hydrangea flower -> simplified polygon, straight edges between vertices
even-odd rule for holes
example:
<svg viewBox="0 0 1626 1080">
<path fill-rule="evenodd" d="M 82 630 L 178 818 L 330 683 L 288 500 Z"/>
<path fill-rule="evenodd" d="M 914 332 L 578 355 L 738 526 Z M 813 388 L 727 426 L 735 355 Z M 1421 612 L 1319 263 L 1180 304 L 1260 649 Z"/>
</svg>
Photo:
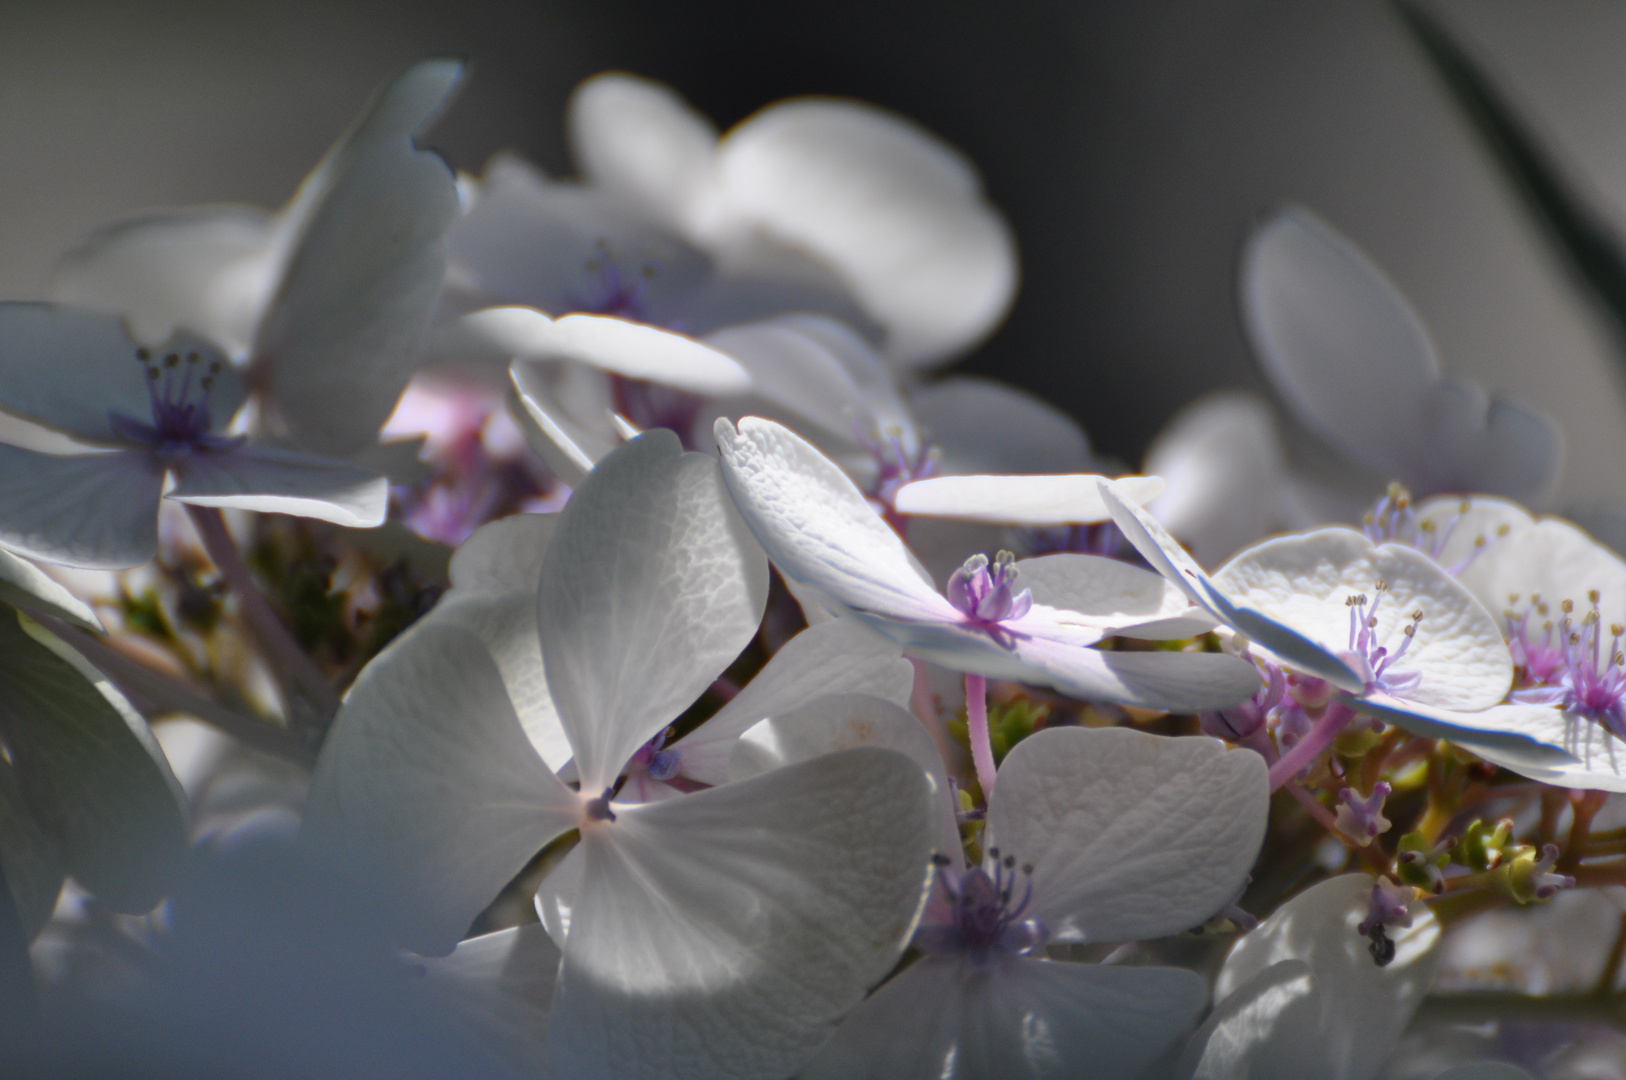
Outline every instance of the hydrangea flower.
<svg viewBox="0 0 1626 1080">
<path fill-rule="evenodd" d="M 52 300 L 126 317 L 135 338 L 148 344 L 163 340 L 179 329 L 203 336 L 246 370 L 267 424 L 313 452 L 348 457 L 372 445 L 420 359 L 420 344 L 441 290 L 448 254 L 447 232 L 458 215 L 459 201 L 453 173 L 435 153 L 415 148 L 413 138 L 444 106 L 463 72 L 457 61 L 433 60 L 417 64 L 381 88 L 356 124 L 326 154 L 286 207 L 274 213 L 234 205 L 153 211 L 109 224 L 82 240 L 61 262 L 50 289 Z"/>
<path fill-rule="evenodd" d="M 424 952 L 448 952 L 482 909 L 542 847 L 564 832 L 579 830 L 581 903 L 567 935 L 548 1033 L 549 1069 L 562 1076 L 786 1076 L 810 1056 L 837 1021 L 897 961 L 921 908 L 935 836 L 934 784 L 920 767 L 899 753 L 862 747 L 695 794 L 646 803 L 622 802 L 616 787 L 626 765 L 714 679 L 756 632 L 766 595 L 766 563 L 729 504 L 714 458 L 684 453 L 670 433 L 650 432 L 604 459 L 562 511 L 542 562 L 536 615 L 548 690 L 581 782 L 568 788 L 531 746 L 492 653 L 476 635 L 447 621 L 417 629 L 377 658 L 359 678 L 323 752 L 305 828 L 312 843 L 339 843 L 377 884 L 400 940 Z"/>
<path fill-rule="evenodd" d="M 904 646 L 905 653 L 960 671 L 1044 684 L 1087 699 L 1118 701 L 1158 708 L 1217 708 L 1234 704 L 1255 690 L 1259 679 L 1250 666 L 1226 655 L 1153 652 L 1108 652 L 1091 648 L 1111 636 L 1185 617 L 1190 607 L 1144 571 L 1090 556 L 1054 556 L 1025 563 L 970 561 L 951 580 L 947 596 L 938 592 L 905 546 L 839 468 L 793 432 L 769 420 L 745 418 L 737 431 L 726 419 L 717 423 L 725 479 L 742 515 L 783 575 L 833 611 L 852 611 Z M 1051 606 L 1043 601 L 1053 596 L 1077 607 Z M 1029 576 L 1030 588 L 1017 591 L 1015 580 Z"/>
<path fill-rule="evenodd" d="M 0 409 L 73 438 L 80 453 L 47 454 L 0 444 L 0 544 L 44 561 L 94 568 L 130 567 L 148 561 L 156 551 L 160 498 L 194 505 L 296 514 L 354 527 L 379 526 L 386 516 L 387 482 L 352 466 L 227 434 L 227 424 L 245 395 L 242 379 L 217 348 L 183 333 L 154 348 L 136 345 L 118 318 L 43 304 L 0 303 Z"/>
<path fill-rule="evenodd" d="M 1015 747 L 1001 765 L 1001 781 L 989 803 L 984 862 L 965 869 L 956 850 L 939 860 L 939 887 L 914 941 L 925 955 L 878 990 L 846 1020 L 805 1077 L 959 1078 L 964 1077 L 1136 1077 L 1183 1036 L 1206 1003 L 1203 981 L 1185 970 L 1061 962 L 1045 958 L 1047 944 L 1116 942 L 1173 935 L 1202 924 L 1240 891 L 1263 837 L 1269 801 L 1264 768 L 1257 755 L 1226 751 L 1216 740 L 1162 738 L 1122 729 L 1056 728 L 1038 732 Z"/>
</svg>

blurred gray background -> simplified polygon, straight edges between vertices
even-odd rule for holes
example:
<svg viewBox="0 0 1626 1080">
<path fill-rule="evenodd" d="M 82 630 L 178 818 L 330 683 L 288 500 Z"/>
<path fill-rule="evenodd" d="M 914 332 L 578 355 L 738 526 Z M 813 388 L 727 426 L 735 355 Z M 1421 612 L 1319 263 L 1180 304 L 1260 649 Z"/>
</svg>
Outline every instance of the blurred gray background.
<svg viewBox="0 0 1626 1080">
<path fill-rule="evenodd" d="M 1614 343 L 1470 134 L 1392 11 L 1378 0 L 1200 0 L 1138 3 L 838 0 L 804 3 L 565 0 L 372 4 L 255 0 L 233 3 L 0 3 L 0 297 L 36 297 L 57 252 L 100 221 L 148 206 L 205 202 L 281 203 L 382 78 L 424 54 L 461 54 L 474 63 L 471 83 L 428 140 L 469 171 L 499 148 L 514 147 L 555 173 L 567 171 L 560 117 L 571 86 L 601 69 L 622 68 L 668 81 L 725 127 L 775 98 L 809 92 L 862 97 L 913 116 L 968 152 L 1014 225 L 1023 250 L 1025 285 L 1009 322 L 964 368 L 1023 384 L 1078 416 L 1100 449 L 1136 461 L 1159 424 L 1206 388 L 1258 383 L 1237 327 L 1232 298 L 1234 252 L 1250 220 L 1285 199 L 1307 203 L 1356 240 L 1394 277 L 1433 331 L 1448 369 L 1525 398 L 1563 421 L 1571 445 L 1563 501 L 1626 498 L 1626 397 Z M 1626 5 L 1602 0 L 1482 0 L 1441 6 L 1613 221 L 1626 222 Z"/>
</svg>

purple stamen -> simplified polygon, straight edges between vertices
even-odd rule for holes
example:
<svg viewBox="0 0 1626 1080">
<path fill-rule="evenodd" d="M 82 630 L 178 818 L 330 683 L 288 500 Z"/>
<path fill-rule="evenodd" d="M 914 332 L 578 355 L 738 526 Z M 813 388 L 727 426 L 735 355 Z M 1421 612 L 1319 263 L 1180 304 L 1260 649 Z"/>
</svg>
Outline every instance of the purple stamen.
<svg viewBox="0 0 1626 1080">
<path fill-rule="evenodd" d="M 1376 599 L 1369 604 L 1365 594 L 1352 595 L 1344 601 L 1350 612 L 1350 626 L 1348 648 L 1342 657 L 1362 678 L 1368 693 L 1377 690 L 1402 698 L 1421 682 L 1421 672 L 1396 670 L 1395 665 L 1410 648 L 1423 615 L 1421 609 L 1414 611 L 1403 631 L 1403 639 L 1397 649 L 1391 653 L 1386 646 L 1379 644 L 1376 630 L 1378 623 L 1377 613 L 1387 592 L 1387 584 L 1381 581 L 1376 584 Z"/>
<path fill-rule="evenodd" d="M 111 430 L 125 439 L 150 446 L 161 456 L 179 456 L 198 450 L 212 451 L 230 449 L 242 443 L 243 438 L 224 438 L 211 434 L 210 396 L 215 378 L 223 368 L 219 360 L 210 361 L 207 372 L 198 381 L 200 389 L 197 398 L 193 397 L 193 370 L 203 361 L 197 352 L 188 352 L 183 360 L 179 353 L 171 352 L 156 362 L 148 349 L 137 349 L 136 357 L 144 367 L 151 419 L 149 423 L 115 412 L 108 413 Z"/>
<path fill-rule="evenodd" d="M 1370 796 L 1363 798 L 1350 788 L 1346 787 L 1340 790 L 1339 797 L 1342 805 L 1337 808 L 1336 821 L 1338 830 L 1363 848 L 1391 827 L 1391 822 L 1382 813 L 1385 800 L 1392 790 L 1388 783 L 1379 781 L 1374 787 Z"/>
<path fill-rule="evenodd" d="M 1020 900 L 1015 896 L 1018 880 L 1017 859 L 990 848 L 987 863 L 992 871 L 979 865 L 956 876 L 945 857 L 934 856 L 938 883 L 949 906 L 948 922 L 924 925 L 917 931 L 915 943 L 926 952 L 936 955 L 955 955 L 981 968 L 1003 957 L 1028 954 L 1043 945 L 1050 935 L 1039 920 L 1022 918 L 1032 899 L 1032 865 L 1021 866 L 1022 889 Z"/>
<path fill-rule="evenodd" d="M 1626 658 L 1620 645 L 1626 628 L 1618 624 L 1610 626 L 1611 642 L 1606 652 L 1602 645 L 1603 633 L 1598 590 L 1588 594 L 1592 606 L 1577 626 L 1572 617 L 1574 605 L 1569 599 L 1561 602 L 1562 619 L 1556 629 L 1549 620 L 1543 622 L 1541 639 L 1533 642 L 1526 631 L 1531 611 L 1544 616 L 1549 609 L 1534 596 L 1530 607 L 1518 617 L 1508 612 L 1510 648 L 1526 686 L 1510 693 L 1510 699 L 1522 704 L 1556 705 L 1594 720 L 1618 738 L 1626 738 Z"/>
<path fill-rule="evenodd" d="M 1468 500 L 1462 500 L 1453 514 L 1440 526 L 1431 519 L 1419 519 L 1415 512 L 1409 491 L 1400 483 L 1390 483 L 1385 493 L 1362 519 L 1362 532 L 1374 543 L 1398 543 L 1413 547 L 1437 562 L 1459 523 L 1471 506 Z M 1450 575 L 1457 576 L 1477 559 L 1487 545 L 1487 538 L 1482 535 L 1474 538 L 1474 545 L 1467 556 L 1449 565 L 1440 564 Z M 1498 529 L 1498 537 L 1505 536 L 1511 531 L 1506 524 Z"/>
<path fill-rule="evenodd" d="M 600 238 L 597 242 L 598 255 L 585 263 L 586 287 L 584 292 L 567 294 L 566 301 L 572 312 L 613 316 L 644 322 L 650 321 L 645 317 L 645 300 L 649 284 L 659 271 L 658 263 L 652 260 L 642 263 L 634 273 L 627 273 L 605 238 Z"/>
<path fill-rule="evenodd" d="M 1006 649 L 1013 648 L 1015 639 L 1000 623 L 1023 618 L 1030 611 L 1033 603 L 1030 590 L 1014 591 L 1018 573 L 1013 555 L 1007 551 L 1000 551 L 991 565 L 985 555 L 978 554 L 967 560 L 951 577 L 946 588 L 946 596 L 950 603 L 965 616 L 968 623 L 987 632 Z"/>
</svg>

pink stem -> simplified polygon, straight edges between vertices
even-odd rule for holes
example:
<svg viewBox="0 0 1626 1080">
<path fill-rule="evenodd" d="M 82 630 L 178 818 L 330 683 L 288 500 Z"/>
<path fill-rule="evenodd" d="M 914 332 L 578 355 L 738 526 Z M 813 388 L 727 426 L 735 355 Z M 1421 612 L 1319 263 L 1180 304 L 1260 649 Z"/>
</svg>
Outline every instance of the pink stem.
<svg viewBox="0 0 1626 1080">
<path fill-rule="evenodd" d="M 991 799 L 996 775 L 996 767 L 991 746 L 987 709 L 986 680 L 984 676 L 967 673 L 965 677 L 965 688 L 969 742 L 977 779 L 986 801 Z"/>
<path fill-rule="evenodd" d="M 1295 782 L 1290 782 L 1285 785 L 1287 791 L 1331 834 L 1341 836 L 1335 816 L 1301 785 Z"/>
<path fill-rule="evenodd" d="M 1269 769 L 1270 790 L 1279 790 L 1326 750 L 1355 717 L 1355 712 L 1335 700 L 1328 705 L 1323 715 L 1305 736 L 1283 754 Z"/>
</svg>

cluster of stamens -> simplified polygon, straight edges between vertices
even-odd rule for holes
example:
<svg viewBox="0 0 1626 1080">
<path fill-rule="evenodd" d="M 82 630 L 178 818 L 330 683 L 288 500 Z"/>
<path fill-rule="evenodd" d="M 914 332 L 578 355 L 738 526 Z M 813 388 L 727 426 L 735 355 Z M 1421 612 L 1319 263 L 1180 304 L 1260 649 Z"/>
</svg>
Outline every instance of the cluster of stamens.
<svg viewBox="0 0 1626 1080">
<path fill-rule="evenodd" d="M 1385 493 L 1362 519 L 1362 532 L 1374 543 L 1398 543 L 1413 547 L 1437 562 L 1462 518 L 1471 509 L 1471 503 L 1465 499 L 1458 504 L 1455 512 L 1441 524 L 1430 518 L 1422 518 L 1417 515 L 1409 490 L 1397 482 L 1390 482 Z M 1488 545 L 1487 536 L 1478 535 L 1466 556 L 1449 565 L 1441 564 L 1448 574 L 1456 576 L 1469 566 Z M 1508 535 L 1510 527 L 1504 524 L 1497 529 L 1497 538 Z"/>
<path fill-rule="evenodd" d="M 957 875 L 950 868 L 950 860 L 938 854 L 933 859 L 940 888 L 950 908 L 948 922 L 923 926 L 917 933 L 915 941 L 925 951 L 936 955 L 956 955 L 976 966 L 987 965 L 1002 956 L 1026 954 L 1043 945 L 1049 933 L 1038 919 L 1023 919 L 1032 897 L 1032 864 L 1017 865 L 1016 858 L 991 847 L 988 853 L 987 869 L 980 865 Z M 1020 877 L 1021 893 L 1016 895 Z"/>
<path fill-rule="evenodd" d="M 1388 590 L 1387 583 L 1380 581 L 1375 586 L 1376 597 L 1370 600 L 1365 594 L 1352 595 L 1344 600 L 1350 614 L 1348 649 L 1344 658 L 1355 662 L 1357 669 L 1369 689 L 1380 689 L 1389 694 L 1401 696 L 1415 688 L 1421 680 L 1421 673 L 1396 670 L 1394 666 L 1410 648 L 1423 616 L 1422 609 L 1413 610 L 1408 623 L 1402 628 L 1403 640 L 1391 654 L 1388 647 L 1379 643 L 1377 631 L 1379 609 Z"/>
<path fill-rule="evenodd" d="M 903 521 L 894 509 L 898 491 L 907 484 L 937 475 L 938 450 L 923 441 L 912 451 L 906 443 L 904 432 L 896 427 L 877 432 L 873 426 L 867 429 L 855 419 L 854 424 L 855 441 L 875 463 L 876 473 L 867 493 L 871 502 L 894 529 L 903 534 Z"/>
<path fill-rule="evenodd" d="M 1562 617 L 1556 628 L 1549 617 L 1550 609 L 1536 595 L 1522 614 L 1507 611 L 1510 647 L 1526 687 L 1512 692 L 1511 699 L 1524 704 L 1554 704 L 1597 721 L 1617 737 L 1626 738 L 1626 654 L 1621 650 L 1626 627 L 1616 623 L 1607 627 L 1612 639 L 1606 651 L 1603 646 L 1604 630 L 1600 610 L 1600 593 L 1596 589 L 1587 593 L 1591 608 L 1577 623 L 1572 600 L 1561 601 Z M 1539 641 L 1531 639 L 1530 615 L 1541 618 Z"/>
<path fill-rule="evenodd" d="M 601 237 L 596 242 L 597 254 L 583 264 L 588 286 L 584 294 L 570 294 L 566 301 L 574 312 L 613 316 L 645 321 L 645 298 L 650 283 L 659 271 L 656 261 L 644 261 L 630 273 L 613 251 L 607 239 Z"/>
<path fill-rule="evenodd" d="M 205 368 L 199 352 L 170 352 L 156 359 L 148 348 L 140 348 L 134 354 L 144 369 L 151 416 L 149 423 L 116 412 L 109 415 L 111 429 L 124 438 L 154 447 L 161 454 L 180 454 L 196 449 L 222 449 L 242 441 L 217 437 L 211 434 L 210 393 L 223 364 L 218 360 L 210 361 Z"/>
<path fill-rule="evenodd" d="M 971 622 L 987 632 L 1005 648 L 1014 647 L 1014 637 L 999 624 L 1008 620 L 1020 619 L 1030 611 L 1033 603 L 1031 590 L 1014 591 L 1018 573 L 1013 554 L 1001 550 L 991 564 L 985 555 L 979 554 L 968 559 L 950 578 L 945 591 L 948 601 Z"/>
</svg>

